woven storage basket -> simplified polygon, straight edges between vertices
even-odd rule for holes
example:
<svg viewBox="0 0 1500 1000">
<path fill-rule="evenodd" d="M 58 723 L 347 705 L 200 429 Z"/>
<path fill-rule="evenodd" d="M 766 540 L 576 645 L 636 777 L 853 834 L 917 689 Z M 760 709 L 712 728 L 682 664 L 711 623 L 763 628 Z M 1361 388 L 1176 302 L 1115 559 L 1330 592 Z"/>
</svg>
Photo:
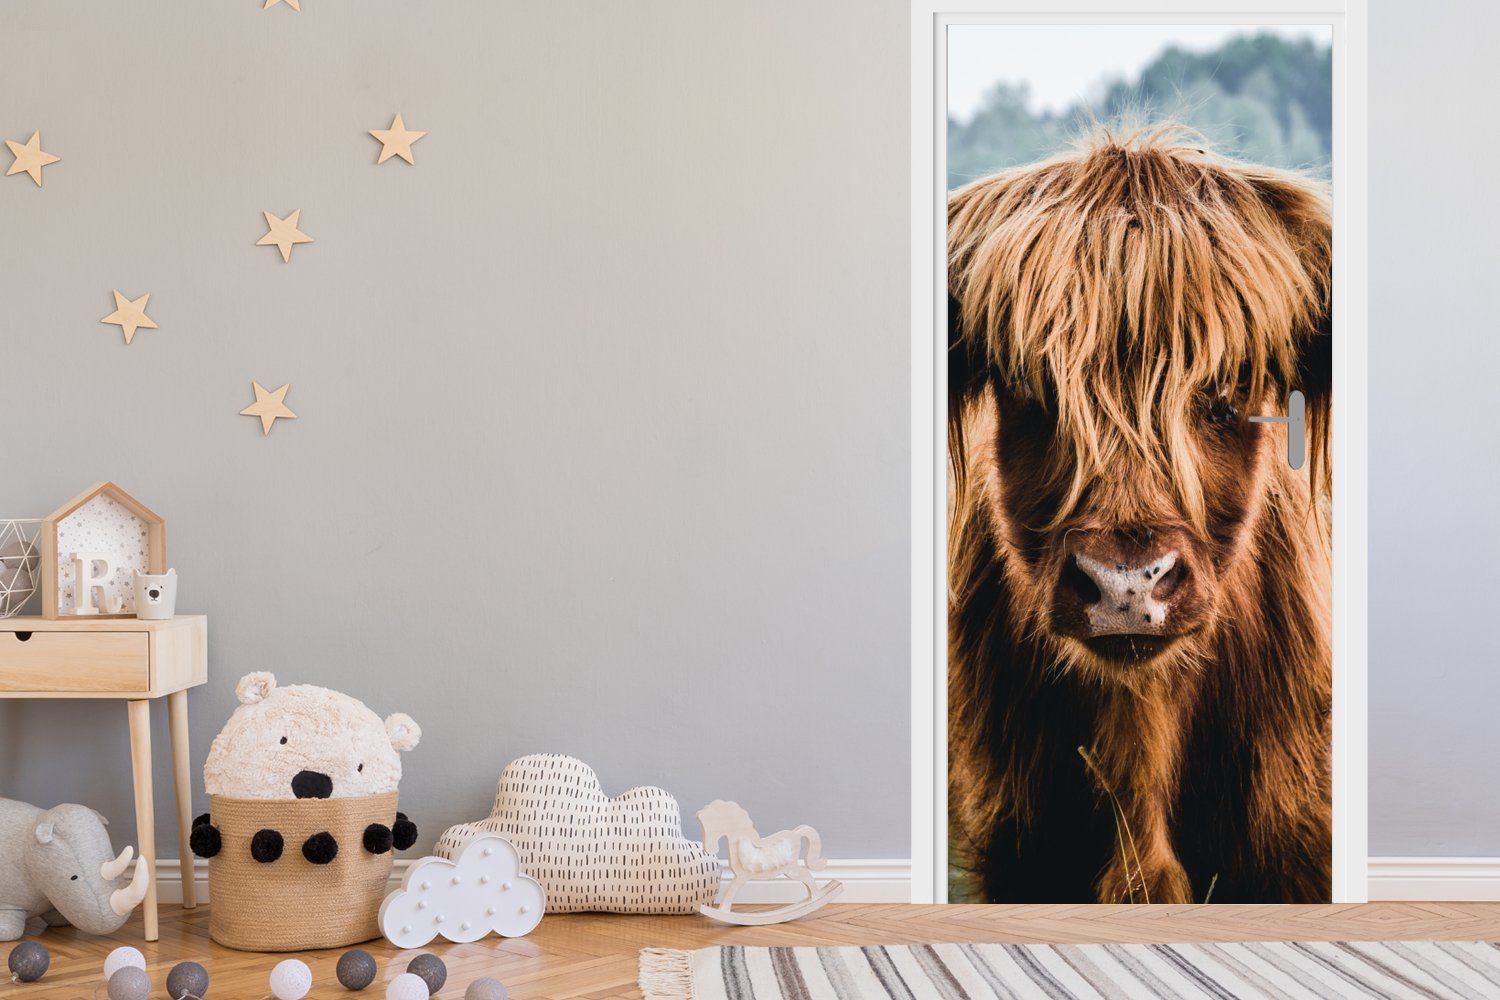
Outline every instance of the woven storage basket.
<svg viewBox="0 0 1500 1000">
<path fill-rule="evenodd" d="M 221 850 L 209 862 L 210 937 L 222 946 L 247 951 L 295 951 L 342 947 L 379 937 L 378 913 L 393 865 L 393 853 L 372 854 L 363 848 L 363 832 L 372 822 L 391 826 L 396 819 L 398 791 L 371 796 L 321 799 L 255 800 L 210 796 L 212 821 L 221 834 Z M 340 846 L 336 858 L 320 866 L 307 861 L 300 850 L 306 838 L 322 831 L 332 834 Z M 281 832 L 285 846 L 280 859 L 264 864 L 251 858 L 250 841 L 262 828 Z"/>
</svg>

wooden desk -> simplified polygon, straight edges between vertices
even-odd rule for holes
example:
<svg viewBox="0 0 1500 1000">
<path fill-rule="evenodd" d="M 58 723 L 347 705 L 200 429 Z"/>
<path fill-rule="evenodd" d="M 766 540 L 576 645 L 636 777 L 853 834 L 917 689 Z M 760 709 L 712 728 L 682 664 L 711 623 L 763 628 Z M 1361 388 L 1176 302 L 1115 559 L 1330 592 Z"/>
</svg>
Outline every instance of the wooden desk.
<svg viewBox="0 0 1500 1000">
<path fill-rule="evenodd" d="M 142 911 L 146 941 L 158 940 L 157 885 L 150 723 L 151 700 L 166 697 L 169 718 L 185 909 L 197 905 L 189 842 L 191 815 L 191 781 L 186 690 L 206 683 L 207 617 L 189 614 L 159 623 L 131 618 L 50 620 L 27 617 L 0 618 L 0 699 L 119 699 L 127 702 L 139 856 L 146 859 L 151 878 Z"/>
</svg>

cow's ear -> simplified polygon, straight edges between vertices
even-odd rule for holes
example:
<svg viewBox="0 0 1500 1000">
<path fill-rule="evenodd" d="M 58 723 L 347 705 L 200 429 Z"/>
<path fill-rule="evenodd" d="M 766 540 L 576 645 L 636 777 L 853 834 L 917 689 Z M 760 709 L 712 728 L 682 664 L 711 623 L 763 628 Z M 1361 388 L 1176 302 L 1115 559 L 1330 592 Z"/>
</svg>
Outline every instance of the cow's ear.
<svg viewBox="0 0 1500 1000">
<path fill-rule="evenodd" d="M 1333 368 L 1332 355 L 1333 339 L 1326 321 L 1322 329 L 1304 341 L 1300 350 L 1294 388 L 1303 391 L 1306 401 L 1306 423 L 1310 460 L 1309 470 L 1315 489 L 1325 493 L 1331 492 L 1331 452 L 1332 376 Z"/>
<path fill-rule="evenodd" d="M 41 844 L 50 844 L 54 838 L 54 824 L 49 820 L 41 823 L 37 825 L 34 832 L 37 842 Z"/>
<path fill-rule="evenodd" d="M 986 367 L 983 348 L 976 343 L 976 338 L 966 332 L 963 325 L 961 303 L 950 293 L 948 297 L 947 401 L 948 427 L 948 453 L 951 466 L 950 471 L 955 483 L 961 484 L 967 467 L 963 425 L 964 409 L 984 387 Z"/>
<path fill-rule="evenodd" d="M 1306 398 L 1308 442 L 1315 487 L 1326 491 L 1331 484 L 1330 445 L 1332 398 L 1332 214 L 1326 185 L 1297 174 L 1273 170 L 1255 171 L 1248 178 L 1258 193 L 1261 203 L 1274 213 L 1303 272 L 1301 282 L 1306 328 L 1298 331 L 1296 370 L 1286 374 L 1286 390 L 1301 390 Z"/>
<path fill-rule="evenodd" d="M 1309 468 L 1315 490 L 1326 494 L 1331 492 L 1331 418 L 1333 403 L 1332 265 L 1332 229 L 1326 203 L 1319 199 L 1286 197 L 1282 203 L 1283 216 L 1292 232 L 1301 262 L 1316 297 L 1308 310 L 1311 320 L 1299 339 L 1296 366 L 1289 388 L 1302 391 L 1305 397 Z"/>
</svg>

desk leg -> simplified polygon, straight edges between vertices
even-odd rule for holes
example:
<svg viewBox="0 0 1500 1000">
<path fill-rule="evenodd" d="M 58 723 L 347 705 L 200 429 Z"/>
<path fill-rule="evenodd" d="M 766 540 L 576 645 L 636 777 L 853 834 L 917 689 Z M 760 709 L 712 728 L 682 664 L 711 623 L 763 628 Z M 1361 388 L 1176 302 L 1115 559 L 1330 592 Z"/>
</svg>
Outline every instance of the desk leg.
<svg viewBox="0 0 1500 1000">
<path fill-rule="evenodd" d="M 132 700 L 127 702 L 130 735 L 138 846 L 138 856 L 146 860 L 149 874 L 148 887 L 142 910 L 146 941 L 158 941 L 157 868 L 155 844 L 150 721 L 150 700 Z"/>
<path fill-rule="evenodd" d="M 179 852 L 182 887 L 182 905 L 184 909 L 194 909 L 197 904 L 193 860 L 194 856 L 190 844 L 192 809 L 187 693 L 184 689 L 167 696 L 170 729 L 179 840 Z"/>
</svg>

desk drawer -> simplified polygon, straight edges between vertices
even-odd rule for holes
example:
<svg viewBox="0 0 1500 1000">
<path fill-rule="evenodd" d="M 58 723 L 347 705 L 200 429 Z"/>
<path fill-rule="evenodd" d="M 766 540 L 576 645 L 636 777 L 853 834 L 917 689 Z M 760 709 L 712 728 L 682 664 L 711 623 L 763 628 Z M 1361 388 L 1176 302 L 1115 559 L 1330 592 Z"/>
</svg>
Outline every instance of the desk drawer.
<svg viewBox="0 0 1500 1000">
<path fill-rule="evenodd" d="M 149 633 L 143 632 L 22 631 L 6 628 L 6 623 L 0 619 L 0 692 L 53 691 L 144 692 L 151 688 L 150 672 Z"/>
</svg>

